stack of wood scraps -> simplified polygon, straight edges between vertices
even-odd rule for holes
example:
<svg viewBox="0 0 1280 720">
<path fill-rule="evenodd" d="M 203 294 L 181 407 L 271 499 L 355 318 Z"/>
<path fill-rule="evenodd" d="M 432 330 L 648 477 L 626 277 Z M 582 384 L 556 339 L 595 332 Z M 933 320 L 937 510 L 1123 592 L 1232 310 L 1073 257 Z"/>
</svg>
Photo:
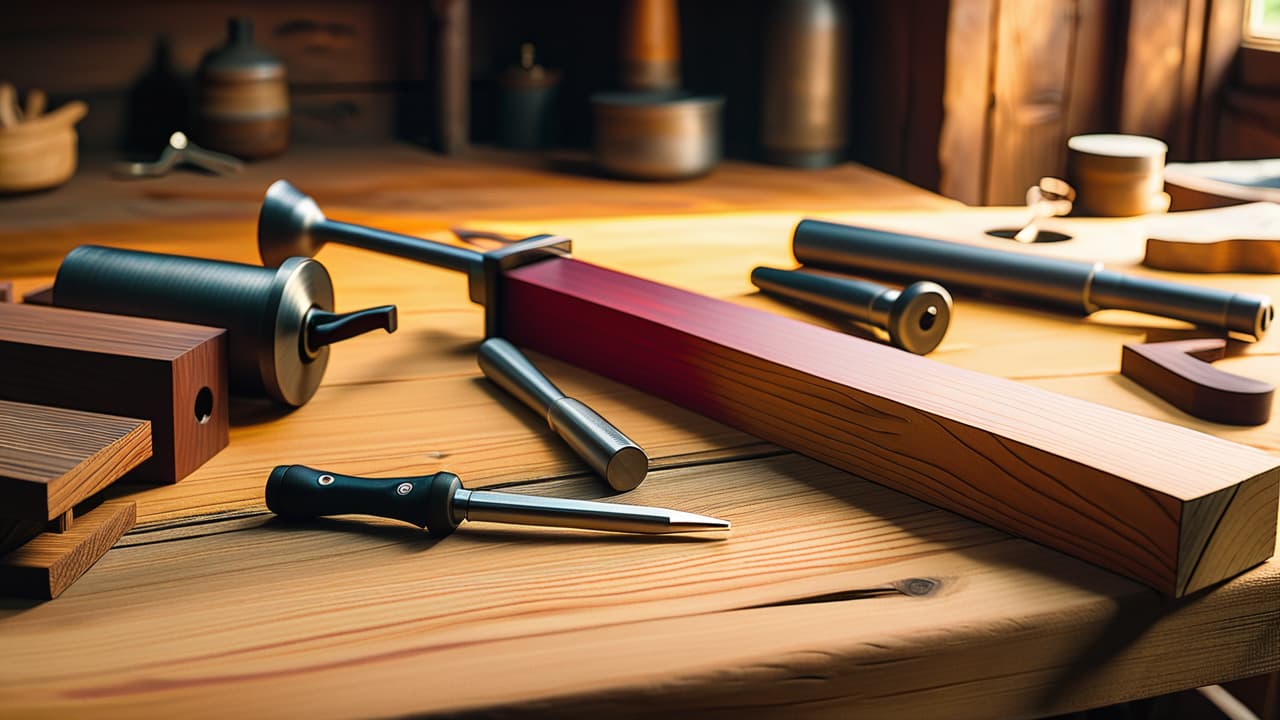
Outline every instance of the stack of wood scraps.
<svg viewBox="0 0 1280 720">
<path fill-rule="evenodd" d="M 121 478 L 176 483 L 228 444 L 225 332 L 214 328 L 24 304 L 0 303 L 0 595 L 53 599 L 93 565 L 136 522 L 136 503 L 126 500 L 102 500 L 100 492 Z"/>
<path fill-rule="evenodd" d="M 0 193 L 24 192 L 49 188 L 65 183 L 75 172 L 77 160 L 77 136 L 74 125 L 87 113 L 87 106 L 80 101 L 69 102 L 46 114 L 47 97 L 42 90 L 32 89 L 27 93 L 25 105 L 19 105 L 17 92 L 12 84 L 0 82 Z"/>
</svg>

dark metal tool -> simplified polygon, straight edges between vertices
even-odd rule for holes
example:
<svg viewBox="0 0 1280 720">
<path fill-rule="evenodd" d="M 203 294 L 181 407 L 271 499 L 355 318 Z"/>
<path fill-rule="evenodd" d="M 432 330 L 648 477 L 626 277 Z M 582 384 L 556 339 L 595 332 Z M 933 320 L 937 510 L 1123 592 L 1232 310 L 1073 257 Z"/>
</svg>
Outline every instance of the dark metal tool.
<svg viewBox="0 0 1280 720">
<path fill-rule="evenodd" d="M 297 465 L 277 466 L 270 475 L 264 492 L 268 509 L 285 517 L 309 517 L 350 514 L 371 515 L 403 521 L 425 528 L 432 537 L 447 537 L 465 520 L 651 534 L 682 533 L 731 529 L 729 521 L 680 511 L 650 507 L 465 489 L 457 475 L 447 472 L 404 478 L 366 478 L 340 475 Z"/>
<path fill-rule="evenodd" d="M 498 338 L 489 338 L 480 345 L 478 356 L 479 366 L 487 377 L 526 405 L 542 414 L 551 428 L 582 458 L 616 490 L 625 491 L 633 489 L 643 481 L 648 471 L 648 457 L 640 447 L 588 406 L 576 399 L 568 397 L 544 375 L 511 342 Z"/>
<path fill-rule="evenodd" d="M 751 272 L 751 281 L 762 291 L 832 310 L 858 321 L 887 330 L 892 345 L 916 354 L 924 355 L 936 348 L 947 332 L 952 308 L 952 299 L 948 291 L 938 284 L 927 281 L 916 282 L 900 291 L 874 282 L 827 276 L 801 270 L 785 270 L 758 266 Z"/>
<path fill-rule="evenodd" d="M 269 187 L 260 212 L 258 230 L 259 249 L 264 265 L 275 267 L 295 256 L 311 257 L 327 242 L 335 242 L 467 273 L 470 300 L 486 307 L 486 335 L 497 335 L 498 319 L 493 309 L 498 307 L 497 294 L 500 290 L 499 275 L 503 272 L 550 257 L 569 256 L 572 241 L 564 237 L 540 235 L 509 244 L 484 253 L 397 233 L 327 219 L 314 200 L 284 180 L 278 180 Z"/>
<path fill-rule="evenodd" d="M 392 332 L 396 329 L 396 309 L 394 304 L 341 314 L 333 313 L 334 297 L 331 279 L 322 264 L 308 258 L 290 257 L 277 268 L 83 245 L 69 252 L 59 268 L 53 291 L 55 306 L 192 323 L 228 329 L 230 391 L 244 395 L 266 395 L 285 405 L 300 406 L 313 396 L 327 367 L 330 344 L 379 328 Z"/>
<path fill-rule="evenodd" d="M 926 277 L 943 282 L 1026 297 L 1087 314 L 1106 308 L 1136 311 L 1178 319 L 1262 339 L 1275 317 L 1269 296 L 1232 292 L 1137 276 L 1104 269 L 1102 264 L 1046 257 L 1021 252 L 1003 251 L 879 230 L 805 219 L 797 226 L 793 238 L 793 253 L 801 264 L 831 269 L 866 271 L 906 277 Z"/>
</svg>

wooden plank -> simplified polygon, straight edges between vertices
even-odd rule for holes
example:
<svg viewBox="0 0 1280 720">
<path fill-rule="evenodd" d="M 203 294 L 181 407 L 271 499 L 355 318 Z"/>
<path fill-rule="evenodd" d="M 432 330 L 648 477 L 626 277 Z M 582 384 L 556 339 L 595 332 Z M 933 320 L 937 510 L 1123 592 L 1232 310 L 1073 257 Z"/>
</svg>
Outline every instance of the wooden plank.
<svg viewBox="0 0 1280 720">
<path fill-rule="evenodd" d="M 1207 160 L 1218 157 L 1215 146 L 1217 138 L 1218 114 L 1223 91 L 1230 77 L 1232 67 L 1239 51 L 1243 33 L 1244 0 L 1211 0 L 1207 11 L 1202 64 L 1197 99 L 1195 144 L 1193 156 L 1194 160 Z"/>
<path fill-rule="evenodd" d="M 0 595 L 17 596 L 38 599 L 52 599 L 57 597 L 99 560 L 134 525 L 136 505 L 123 499 L 104 502 L 78 518 L 73 526 L 64 532 L 45 532 L 0 558 Z"/>
<path fill-rule="evenodd" d="M 1031 538 L 1149 584 L 1168 595 L 1181 596 L 1265 560 L 1275 539 L 1275 493 L 1280 486 L 1280 462 L 1251 448 L 941 364 L 857 339 L 572 260 L 549 260 L 504 275 L 501 334 L 515 342 L 645 390 L 753 434 L 966 515 Z M 1216 528 L 1233 542 L 1208 542 L 1209 558 L 1182 556 L 1178 543 L 1188 505 L 1209 494 L 1237 488 L 1254 503 L 1236 528 Z M 1207 568 L 1188 582 L 1182 577 L 1196 567 Z"/>
<path fill-rule="evenodd" d="M 1107 82 L 1119 54 L 1117 47 L 1118 27 L 1117 4 L 1103 0 L 1077 0 L 1069 74 L 1069 85 L 1067 95 L 1065 137 L 1110 131 L 1115 127 L 1115 88 Z"/>
<path fill-rule="evenodd" d="M 994 205 L 1025 205 L 1026 191 L 1044 175 L 1063 175 L 1066 112 L 1065 107 L 1069 64 L 1062 60 L 1069 57 L 1075 10 L 1073 4 L 1001 3 L 996 31 L 997 41 L 993 81 L 994 104 L 991 122 L 991 139 L 984 203 Z"/>
<path fill-rule="evenodd" d="M 0 398 L 145 419 L 151 422 L 152 458 L 139 466 L 130 478 L 155 482 L 176 482 L 189 474 L 228 444 L 228 409 L 225 331 L 216 328 L 24 304 L 0 304 Z"/>
<path fill-rule="evenodd" d="M 149 421 L 0 400 L 0 516 L 28 520 L 51 521 L 116 480 L 151 456 L 151 435 Z"/>
<path fill-rule="evenodd" d="M 995 51 L 995 0 L 955 0 L 950 3 L 946 49 L 946 79 L 943 97 L 944 113 L 938 152 L 941 169 L 940 190 L 942 194 L 972 205 L 981 205 L 985 199 L 986 172 L 989 155 L 990 108 L 992 103 L 992 68 Z"/>
<path fill-rule="evenodd" d="M 1120 90 L 1119 127 L 1121 132 L 1159 138 L 1171 144 L 1172 154 L 1181 155 L 1184 148 L 1174 148 L 1172 143 L 1176 140 L 1182 104 L 1183 68 L 1188 17 L 1188 0 L 1133 0 L 1130 9 L 1123 77 Z"/>
</svg>

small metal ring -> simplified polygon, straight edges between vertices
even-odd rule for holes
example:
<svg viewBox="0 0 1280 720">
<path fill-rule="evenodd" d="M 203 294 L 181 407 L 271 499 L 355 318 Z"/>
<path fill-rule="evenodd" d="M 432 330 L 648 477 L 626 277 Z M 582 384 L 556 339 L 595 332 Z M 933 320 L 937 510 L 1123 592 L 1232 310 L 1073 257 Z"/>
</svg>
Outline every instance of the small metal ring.
<svg viewBox="0 0 1280 720">
<path fill-rule="evenodd" d="M 396 489 L 397 494 L 402 496 L 407 495 L 413 490 L 413 483 L 405 482 L 398 485 Z"/>
<path fill-rule="evenodd" d="M 323 474 L 318 477 L 317 481 L 319 485 L 326 486 L 330 485 L 336 480 L 333 476 L 329 474 Z"/>
</svg>

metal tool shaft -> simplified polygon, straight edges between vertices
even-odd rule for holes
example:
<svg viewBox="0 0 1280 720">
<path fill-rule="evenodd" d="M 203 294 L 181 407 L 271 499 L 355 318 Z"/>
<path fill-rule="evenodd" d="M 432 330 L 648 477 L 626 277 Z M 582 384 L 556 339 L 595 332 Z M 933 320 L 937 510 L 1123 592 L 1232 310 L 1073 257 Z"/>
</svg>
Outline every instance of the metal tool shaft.
<svg viewBox="0 0 1280 720">
<path fill-rule="evenodd" d="M 751 281 L 764 292 L 811 304 L 846 315 L 851 319 L 885 329 L 889 334 L 891 343 L 900 348 L 918 354 L 927 354 L 941 342 L 949 324 L 952 302 L 950 295 L 942 286 L 926 281 L 916 282 L 901 291 L 890 287 L 869 281 L 832 277 L 799 270 L 785 270 L 758 266 L 751 272 Z"/>
<path fill-rule="evenodd" d="M 487 491 L 459 489 L 454 496 L 455 512 L 467 520 L 650 534 L 678 533 L 729 529 L 730 522 L 701 515 L 648 506 L 628 505 Z"/>
<path fill-rule="evenodd" d="M 1100 263 L 1090 263 L 980 247 L 879 230 L 804 219 L 796 228 L 793 239 L 793 251 L 797 261 L 810 266 L 923 278 L 1026 297 L 1087 314 L 1106 308 L 1139 311 L 1235 332 L 1257 339 L 1263 338 L 1273 319 L 1271 300 L 1266 296 L 1225 291 L 1130 275 L 1105 269 Z"/>
<path fill-rule="evenodd" d="M 333 242 L 392 255 L 465 273 L 478 272 L 482 261 L 482 253 L 429 240 L 354 224 L 325 219 L 311 226 L 310 231 L 316 237 L 328 242 Z"/>
<path fill-rule="evenodd" d="M 648 457 L 640 447 L 610 423 L 584 403 L 567 396 L 544 375 L 511 342 L 498 338 L 489 338 L 481 344 L 478 354 L 478 365 L 489 379 L 528 406 L 541 414 L 550 426 L 569 446 L 616 490 L 627 491 L 639 485 L 647 474 Z"/>
</svg>

